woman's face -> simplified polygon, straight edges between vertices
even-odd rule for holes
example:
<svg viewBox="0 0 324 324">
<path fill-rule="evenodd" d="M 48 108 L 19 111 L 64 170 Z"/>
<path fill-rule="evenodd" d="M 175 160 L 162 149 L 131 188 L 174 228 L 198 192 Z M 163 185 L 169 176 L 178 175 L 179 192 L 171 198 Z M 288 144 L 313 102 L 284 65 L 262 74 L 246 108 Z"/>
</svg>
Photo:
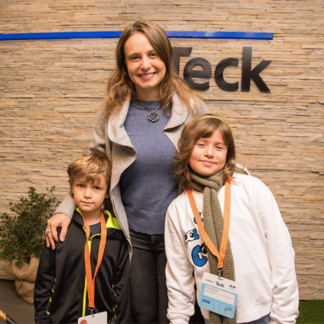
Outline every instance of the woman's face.
<svg viewBox="0 0 324 324">
<path fill-rule="evenodd" d="M 152 46 L 147 37 L 142 32 L 136 32 L 124 43 L 124 48 L 125 60 L 128 74 L 135 86 L 136 91 L 136 95 L 139 100 L 159 100 L 159 91 L 160 85 L 166 73 L 166 66 Z"/>
<path fill-rule="evenodd" d="M 196 143 L 191 153 L 189 160 L 189 164 L 193 171 L 200 175 L 205 176 L 210 176 L 221 170 L 225 166 L 228 149 L 219 130 L 217 128 L 213 133 L 211 137 L 207 138 L 200 138 Z"/>
</svg>

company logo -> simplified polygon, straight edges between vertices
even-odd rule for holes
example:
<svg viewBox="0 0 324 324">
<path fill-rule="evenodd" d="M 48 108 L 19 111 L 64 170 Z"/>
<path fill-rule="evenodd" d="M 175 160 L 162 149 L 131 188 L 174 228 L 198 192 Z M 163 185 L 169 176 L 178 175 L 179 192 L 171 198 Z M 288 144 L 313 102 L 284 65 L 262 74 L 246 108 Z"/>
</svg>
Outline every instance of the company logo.
<svg viewBox="0 0 324 324">
<path fill-rule="evenodd" d="M 231 291 L 235 291 L 236 290 L 236 286 L 230 285 L 229 286 L 229 290 Z"/>
<path fill-rule="evenodd" d="M 252 47 L 243 47 L 242 69 L 241 78 L 241 91 L 250 91 L 250 81 L 252 79 L 261 92 L 270 92 L 270 90 L 259 74 L 272 62 L 267 60 L 263 60 L 252 69 L 251 67 L 252 55 Z M 190 88 L 197 90 L 205 90 L 209 89 L 209 81 L 202 83 L 196 83 L 192 78 L 200 78 L 209 79 L 212 75 L 212 69 L 210 64 L 205 58 L 193 58 L 187 62 L 184 69 L 183 76 Z M 235 91 L 239 89 L 239 82 L 229 83 L 224 79 L 224 70 L 230 66 L 238 66 L 239 60 L 231 57 L 222 60 L 218 63 L 214 71 L 214 79 L 219 88 L 225 91 Z M 180 57 L 189 57 L 193 47 L 173 47 L 173 61 L 176 72 L 179 74 Z M 200 66 L 203 70 L 194 70 L 195 66 Z"/>
<path fill-rule="evenodd" d="M 224 287 L 224 284 L 222 284 L 216 281 L 216 285 L 220 287 Z"/>
</svg>

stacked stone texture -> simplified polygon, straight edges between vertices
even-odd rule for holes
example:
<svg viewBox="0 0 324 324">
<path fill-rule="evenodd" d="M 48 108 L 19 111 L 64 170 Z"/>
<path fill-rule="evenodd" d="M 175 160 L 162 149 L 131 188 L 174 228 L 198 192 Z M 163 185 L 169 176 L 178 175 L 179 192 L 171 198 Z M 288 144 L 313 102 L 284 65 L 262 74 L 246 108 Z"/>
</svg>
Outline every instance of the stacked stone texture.
<svg viewBox="0 0 324 324">
<path fill-rule="evenodd" d="M 206 100 L 211 111 L 224 118 L 232 125 L 237 146 L 237 160 L 269 186 L 275 197 L 291 234 L 296 256 L 296 265 L 301 299 L 324 299 L 324 213 L 324 115 L 323 111 L 324 97 L 324 47 L 323 2 L 314 0 L 292 1 L 253 0 L 219 1 L 130 1 L 38 0 L 32 1 L 2 0 L 0 6 L 0 31 L 4 34 L 85 31 L 121 31 L 128 24 L 141 19 L 148 19 L 156 22 L 168 31 L 220 31 L 273 32 L 273 40 L 187 39 L 170 39 L 173 46 L 192 47 L 191 56 L 180 59 L 180 75 L 189 59 L 199 57 L 208 60 L 212 67 L 213 75 L 209 80 L 209 90 L 200 93 Z M 67 165 L 82 153 L 92 140 L 92 127 L 104 94 L 106 81 L 114 67 L 114 50 L 118 39 L 62 39 L 56 40 L 0 41 L 0 212 L 8 211 L 8 203 L 26 194 L 30 185 L 43 193 L 46 187 L 55 186 L 58 198 L 63 199 L 68 190 Z M 243 47 L 252 47 L 252 68 L 263 60 L 271 60 L 270 65 L 261 73 L 261 77 L 270 89 L 270 93 L 261 93 L 252 80 L 250 91 L 227 92 L 220 89 L 214 79 L 215 66 L 223 59 L 233 57 L 239 60 L 239 66 L 228 68 L 223 72 L 226 82 L 241 82 L 242 55 Z M 8 277 L 3 266 L 0 272 L 0 278 Z M 195 82 L 207 82 L 198 78 Z"/>
</svg>

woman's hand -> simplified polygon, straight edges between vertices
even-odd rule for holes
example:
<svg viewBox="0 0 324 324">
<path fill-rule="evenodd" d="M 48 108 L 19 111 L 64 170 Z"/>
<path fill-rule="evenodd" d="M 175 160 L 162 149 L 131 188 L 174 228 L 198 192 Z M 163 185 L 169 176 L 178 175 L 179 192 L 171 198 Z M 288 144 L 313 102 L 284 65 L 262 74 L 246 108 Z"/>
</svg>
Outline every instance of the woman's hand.
<svg viewBox="0 0 324 324">
<path fill-rule="evenodd" d="M 66 236 L 68 227 L 71 221 L 71 219 L 67 216 L 66 215 L 61 213 L 57 213 L 47 221 L 47 227 L 45 232 L 46 244 L 48 248 L 51 247 L 54 251 L 55 247 L 55 241 L 58 241 L 57 228 L 61 226 L 60 241 L 62 242 L 64 241 Z"/>
</svg>

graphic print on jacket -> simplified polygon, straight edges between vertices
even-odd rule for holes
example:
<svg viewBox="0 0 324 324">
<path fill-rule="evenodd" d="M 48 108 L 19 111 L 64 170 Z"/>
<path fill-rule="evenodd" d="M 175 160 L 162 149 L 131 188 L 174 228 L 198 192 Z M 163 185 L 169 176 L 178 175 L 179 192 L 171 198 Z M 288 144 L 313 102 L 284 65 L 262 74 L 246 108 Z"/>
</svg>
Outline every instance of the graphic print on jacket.
<svg viewBox="0 0 324 324">
<path fill-rule="evenodd" d="M 205 265 L 206 264 L 208 260 L 207 255 L 207 248 L 204 242 L 200 245 L 195 245 L 192 249 L 191 255 L 193 262 L 197 267 L 201 267 Z M 190 230 L 185 233 L 184 232 L 184 237 L 186 244 L 191 245 L 190 246 L 194 244 L 197 239 L 198 241 L 200 237 L 198 233 L 196 228 Z M 202 212 L 199 212 L 201 219 L 202 223 L 203 221 L 203 217 Z M 197 224 L 195 219 L 193 216 L 193 220 L 195 224 Z"/>
</svg>

